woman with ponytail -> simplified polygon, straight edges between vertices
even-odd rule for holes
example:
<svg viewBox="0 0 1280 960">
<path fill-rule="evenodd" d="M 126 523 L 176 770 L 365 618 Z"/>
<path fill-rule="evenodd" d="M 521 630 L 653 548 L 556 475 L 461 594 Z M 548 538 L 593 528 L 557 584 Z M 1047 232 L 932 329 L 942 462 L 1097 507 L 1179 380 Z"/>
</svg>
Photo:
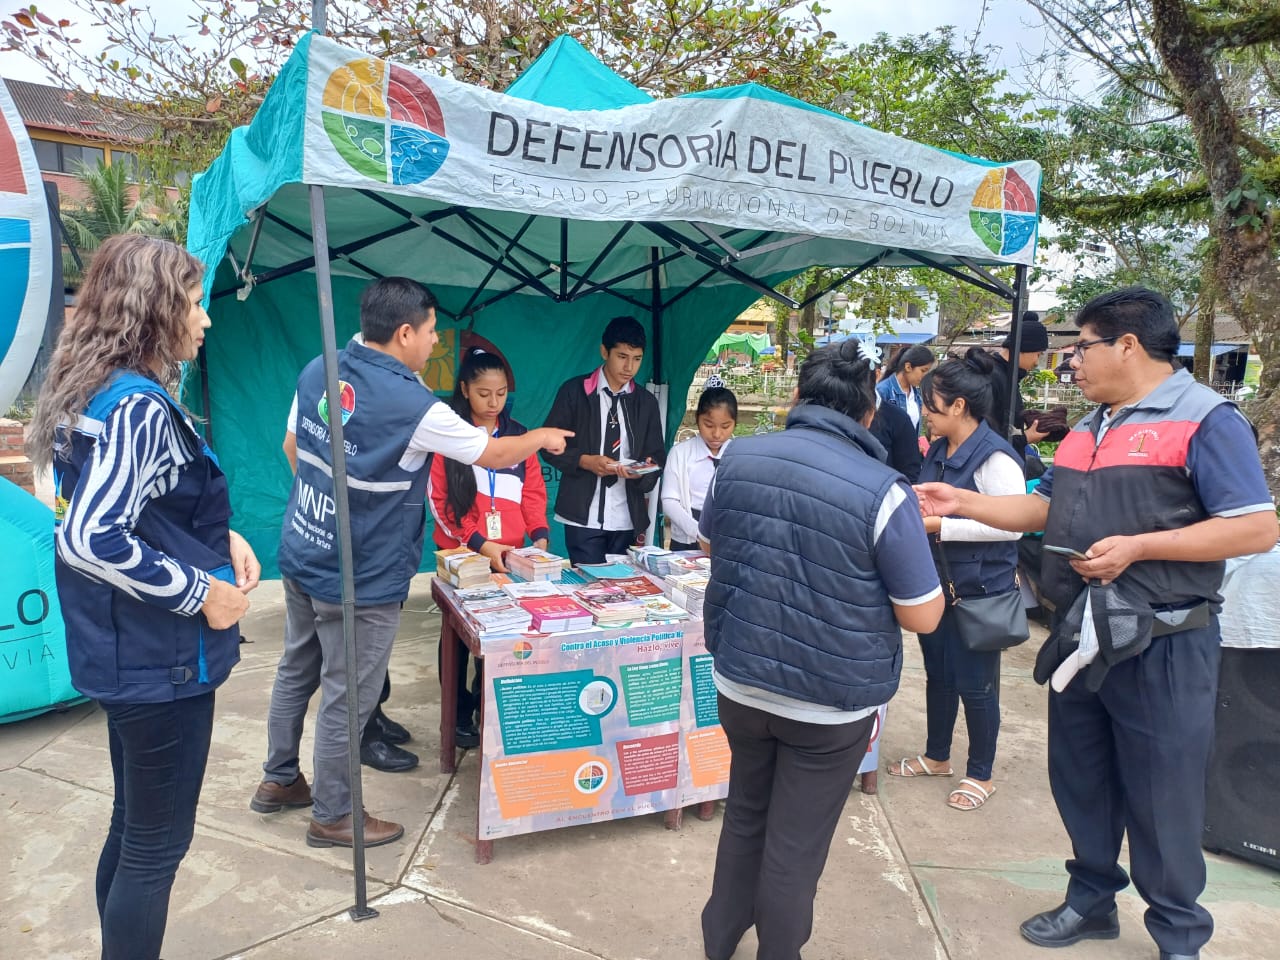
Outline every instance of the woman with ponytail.
<svg viewBox="0 0 1280 960">
<path fill-rule="evenodd" d="M 960 702 L 964 704 L 969 746 L 966 774 L 946 800 L 950 807 L 963 811 L 979 809 L 994 792 L 992 773 L 1000 721 L 999 692 L 1000 652 L 976 652 L 966 648 L 952 614 L 953 599 L 1003 593 L 1014 588 L 1018 535 L 971 520 L 948 517 L 925 517 L 925 528 L 934 540 L 934 552 L 944 554 L 943 579 L 949 579 L 946 609 L 937 630 L 918 634 L 926 670 L 927 743 L 923 754 L 890 765 L 889 774 L 903 777 L 952 776 L 951 742 Z M 1017 495 L 1025 492 L 1022 468 L 1008 444 L 991 428 L 993 358 L 979 347 L 972 347 L 962 359 L 948 360 L 922 380 L 922 394 L 932 442 L 920 471 L 920 483 L 940 481 L 988 495 Z"/>
<path fill-rule="evenodd" d="M 434 542 L 439 549 L 465 546 L 489 558 L 493 570 L 505 573 L 503 558 L 506 552 L 529 541 L 543 550 L 548 546 L 549 529 L 546 515 L 547 493 L 537 454 L 512 467 L 496 470 L 467 464 L 437 455 L 433 461 L 428 487 L 428 499 L 434 519 Z M 463 357 L 450 403 L 460 417 L 495 436 L 514 436 L 526 433 L 526 428 L 504 412 L 508 395 L 507 371 L 501 356 L 476 348 Z M 459 640 L 457 742 L 460 747 L 476 747 L 479 737 L 473 719 L 481 677 L 481 663 L 476 662 L 476 683 L 467 689 L 467 647 Z"/>
</svg>

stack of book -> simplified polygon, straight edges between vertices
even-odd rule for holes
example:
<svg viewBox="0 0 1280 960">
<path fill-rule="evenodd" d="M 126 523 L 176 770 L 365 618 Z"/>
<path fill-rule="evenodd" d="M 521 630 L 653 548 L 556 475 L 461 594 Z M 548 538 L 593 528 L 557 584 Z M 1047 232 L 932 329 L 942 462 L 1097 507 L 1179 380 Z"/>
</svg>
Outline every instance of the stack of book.
<svg viewBox="0 0 1280 960">
<path fill-rule="evenodd" d="M 638 571 L 628 563 L 620 562 L 607 562 L 600 564 L 580 564 L 576 567 L 586 580 L 610 580 L 634 577 Z"/>
<path fill-rule="evenodd" d="M 646 619 L 651 622 L 659 621 L 663 622 L 686 619 L 687 615 L 686 611 L 662 594 L 644 598 L 642 602 L 646 612 Z"/>
<path fill-rule="evenodd" d="M 531 626 L 534 631 L 542 633 L 554 633 L 569 632 L 590 629 L 594 622 L 593 614 L 569 596 L 563 595 L 524 598 L 517 602 L 531 615 Z"/>
<path fill-rule="evenodd" d="M 664 581 L 665 594 L 674 603 L 684 608 L 692 618 L 702 619 L 706 587 L 709 581 L 709 575 L 701 570 L 669 575 Z"/>
<path fill-rule="evenodd" d="M 669 571 L 669 559 L 676 555 L 662 547 L 634 545 L 628 548 L 628 556 L 630 560 L 638 569 L 645 570 L 658 576 L 666 576 Z"/>
<path fill-rule="evenodd" d="M 455 595 L 464 616 L 477 635 L 482 637 L 526 632 L 530 627 L 532 619 L 528 611 L 512 600 L 500 586 L 486 586 L 458 590 Z"/>
<path fill-rule="evenodd" d="M 607 585 L 621 590 L 628 595 L 637 599 L 643 600 L 653 596 L 659 596 L 663 595 L 663 589 L 652 579 L 642 574 L 638 574 L 630 577 L 607 580 Z"/>
<path fill-rule="evenodd" d="M 564 566 L 564 559 L 536 547 L 525 547 L 511 550 L 505 554 L 504 561 L 505 565 L 510 572 L 526 581 L 549 581 L 558 579 Z"/>
<path fill-rule="evenodd" d="M 510 581 L 502 585 L 503 591 L 512 599 L 517 601 L 529 598 L 540 597 L 561 596 L 565 592 L 557 582 L 544 580 L 542 581 Z"/>
<path fill-rule="evenodd" d="M 642 621 L 646 619 L 645 608 L 641 602 L 608 582 L 596 582 L 575 591 L 574 598 L 591 613 L 597 626 L 604 627 L 616 627 L 635 621 Z"/>
<path fill-rule="evenodd" d="M 487 558 L 464 547 L 435 551 L 437 562 L 437 576 L 456 587 L 467 588 L 490 583 L 490 562 Z"/>
</svg>

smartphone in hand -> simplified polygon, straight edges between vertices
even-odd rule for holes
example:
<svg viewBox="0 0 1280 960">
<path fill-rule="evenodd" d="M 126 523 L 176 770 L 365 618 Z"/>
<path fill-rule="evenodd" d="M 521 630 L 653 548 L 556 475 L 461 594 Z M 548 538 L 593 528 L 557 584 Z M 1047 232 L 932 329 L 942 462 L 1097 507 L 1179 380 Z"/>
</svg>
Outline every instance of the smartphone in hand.
<svg viewBox="0 0 1280 960">
<path fill-rule="evenodd" d="M 1083 560 L 1087 560 L 1091 559 L 1086 554 L 1071 548 L 1047 544 L 1043 544 L 1043 549 L 1050 552 L 1068 557 L 1072 559 Z"/>
</svg>

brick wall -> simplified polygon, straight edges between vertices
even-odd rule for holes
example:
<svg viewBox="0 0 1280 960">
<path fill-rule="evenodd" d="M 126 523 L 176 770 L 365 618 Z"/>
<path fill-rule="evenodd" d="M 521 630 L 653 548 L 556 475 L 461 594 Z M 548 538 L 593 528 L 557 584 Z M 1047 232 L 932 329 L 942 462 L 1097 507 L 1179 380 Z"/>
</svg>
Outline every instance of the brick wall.
<svg viewBox="0 0 1280 960">
<path fill-rule="evenodd" d="M 24 453 L 24 428 L 20 422 L 0 417 L 0 477 L 13 483 L 34 495 L 34 481 L 33 466 Z"/>
</svg>

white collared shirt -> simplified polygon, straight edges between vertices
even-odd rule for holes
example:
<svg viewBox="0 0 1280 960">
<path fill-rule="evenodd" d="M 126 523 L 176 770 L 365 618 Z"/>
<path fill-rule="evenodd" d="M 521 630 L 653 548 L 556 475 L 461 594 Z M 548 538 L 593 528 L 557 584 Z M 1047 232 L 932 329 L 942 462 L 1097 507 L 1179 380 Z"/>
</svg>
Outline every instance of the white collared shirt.
<svg viewBox="0 0 1280 960">
<path fill-rule="evenodd" d="M 555 520 L 569 526 L 579 526 L 590 529 L 600 529 L 612 531 L 633 529 L 634 525 L 627 502 L 625 480 L 620 476 L 617 482 L 607 488 L 599 477 L 587 513 L 585 524 L 575 524 L 556 513 Z M 603 449 L 612 397 L 606 392 L 608 382 L 602 366 L 596 372 L 598 402 L 600 418 L 600 448 L 597 453 L 612 456 L 610 452 Z M 631 458 L 623 406 L 620 401 L 617 407 L 621 442 L 616 459 L 623 460 Z M 630 393 L 635 388 L 634 381 L 628 381 L 619 392 L 619 396 Z M 600 499 L 602 495 L 606 498 L 603 525 L 599 519 Z"/>
</svg>

